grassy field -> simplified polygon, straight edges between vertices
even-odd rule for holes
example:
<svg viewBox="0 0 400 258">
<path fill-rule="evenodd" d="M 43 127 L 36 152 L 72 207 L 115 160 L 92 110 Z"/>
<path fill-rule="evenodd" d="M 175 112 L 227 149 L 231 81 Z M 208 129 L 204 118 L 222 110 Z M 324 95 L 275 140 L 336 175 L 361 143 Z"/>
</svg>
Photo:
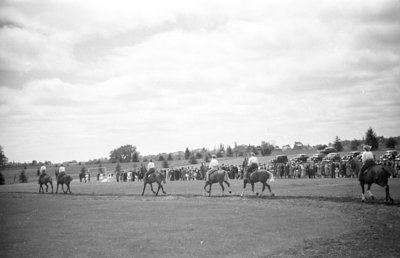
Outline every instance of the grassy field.
<svg viewBox="0 0 400 258">
<path fill-rule="evenodd" d="M 203 189 L 204 181 L 187 181 L 169 182 L 165 185 L 166 195 L 154 196 L 148 188 L 144 196 L 140 196 L 143 186 L 142 182 L 108 183 L 92 182 L 84 184 L 75 179 L 71 184 L 72 195 L 58 194 L 38 194 L 38 185 L 34 182 L 23 184 L 12 184 L 0 186 L 0 214 L 1 236 L 0 257 L 398 257 L 400 249 L 398 237 L 400 233 L 400 179 L 394 178 L 390 179 L 391 193 L 396 202 L 393 206 L 383 205 L 384 189 L 374 185 L 372 190 L 377 199 L 360 203 L 360 189 L 356 179 L 278 179 L 270 185 L 276 196 L 272 197 L 268 194 L 258 197 L 253 194 L 248 186 L 245 197 L 240 197 L 242 180 L 231 180 L 232 194 L 222 197 L 219 185 L 213 185 L 211 197 L 206 197 Z M 256 184 L 256 191 L 260 191 L 261 186 Z"/>
</svg>

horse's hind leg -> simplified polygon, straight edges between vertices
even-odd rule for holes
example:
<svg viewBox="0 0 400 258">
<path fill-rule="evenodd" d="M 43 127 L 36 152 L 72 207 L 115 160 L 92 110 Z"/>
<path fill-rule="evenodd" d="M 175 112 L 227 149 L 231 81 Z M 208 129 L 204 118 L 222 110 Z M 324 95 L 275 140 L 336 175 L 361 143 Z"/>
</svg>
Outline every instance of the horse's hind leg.
<svg viewBox="0 0 400 258">
<path fill-rule="evenodd" d="M 160 187 L 164 195 L 165 194 L 167 193 L 165 192 L 163 187 L 161 183 L 160 186 Z"/>
<path fill-rule="evenodd" d="M 371 186 L 371 184 L 368 184 L 367 193 L 370 197 L 371 199 L 375 199 L 375 198 L 370 190 Z"/>
<path fill-rule="evenodd" d="M 159 191 L 161 187 L 161 184 L 158 184 L 158 188 L 156 194 L 154 195 L 158 196 Z"/>
<path fill-rule="evenodd" d="M 222 180 L 221 182 L 219 182 L 220 185 L 222 189 L 222 196 L 224 196 L 224 188 Z"/>
<path fill-rule="evenodd" d="M 275 194 L 273 193 L 269 184 L 266 184 L 266 185 L 268 189 L 271 194 L 271 196 L 275 196 Z"/>
<path fill-rule="evenodd" d="M 67 194 L 69 192 L 71 195 L 72 193 L 70 189 L 70 184 L 67 184 Z"/>
<path fill-rule="evenodd" d="M 156 194 L 156 193 L 153 188 L 152 183 L 150 183 L 151 191 L 154 193 L 152 194 Z"/>
<path fill-rule="evenodd" d="M 365 191 L 364 186 L 364 182 L 362 181 L 360 181 L 360 184 L 362 192 L 361 196 L 362 200 L 363 203 L 365 200 L 365 194 L 364 196 Z"/>
<path fill-rule="evenodd" d="M 231 188 L 230 187 L 230 183 L 227 181 L 223 181 L 227 184 L 228 188 Z M 229 193 L 231 194 L 231 190 L 229 189 Z"/>
</svg>

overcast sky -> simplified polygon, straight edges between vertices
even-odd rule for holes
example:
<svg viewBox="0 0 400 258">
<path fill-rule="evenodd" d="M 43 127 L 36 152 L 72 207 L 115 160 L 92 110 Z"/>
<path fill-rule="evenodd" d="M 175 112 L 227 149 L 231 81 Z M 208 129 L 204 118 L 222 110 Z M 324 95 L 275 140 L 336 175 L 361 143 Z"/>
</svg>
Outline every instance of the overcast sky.
<svg viewBox="0 0 400 258">
<path fill-rule="evenodd" d="M 263 140 L 280 146 L 298 141 L 311 145 L 332 143 L 337 135 L 343 140 L 361 139 L 370 126 L 380 136 L 400 136 L 400 1 L 341 1 L 331 0 L 281 1 L 237 1 L 233 0 L 187 1 L 96 1 L 35 1 L 13 0 L 0 2 L 0 144 L 9 161 L 28 162 L 34 160 L 60 162 L 71 160 L 83 161 L 108 156 L 110 151 L 126 144 L 133 144 L 141 154 L 154 154 L 206 147 L 212 149 L 220 144 L 231 145 L 235 143 L 259 145 Z"/>
</svg>

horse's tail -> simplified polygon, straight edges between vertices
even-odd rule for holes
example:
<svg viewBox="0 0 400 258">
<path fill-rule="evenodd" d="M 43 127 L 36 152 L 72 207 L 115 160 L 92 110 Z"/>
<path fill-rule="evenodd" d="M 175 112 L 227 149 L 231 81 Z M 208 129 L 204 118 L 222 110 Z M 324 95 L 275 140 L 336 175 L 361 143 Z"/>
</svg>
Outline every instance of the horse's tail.
<svg viewBox="0 0 400 258">
<path fill-rule="evenodd" d="M 268 174 L 269 172 L 270 177 L 267 181 L 267 183 L 274 182 L 275 180 L 273 174 L 269 171 L 267 169 Z"/>
</svg>

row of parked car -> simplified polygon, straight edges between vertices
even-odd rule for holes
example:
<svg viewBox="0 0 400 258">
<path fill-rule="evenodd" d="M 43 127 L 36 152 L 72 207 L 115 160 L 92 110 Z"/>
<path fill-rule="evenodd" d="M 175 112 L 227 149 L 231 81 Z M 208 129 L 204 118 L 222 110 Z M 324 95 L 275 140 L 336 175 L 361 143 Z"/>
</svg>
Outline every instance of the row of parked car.
<svg viewBox="0 0 400 258">
<path fill-rule="evenodd" d="M 299 154 L 295 157 L 289 160 L 292 162 L 300 161 L 303 162 L 312 161 L 316 162 L 321 161 L 344 161 L 346 162 L 352 158 L 361 158 L 361 151 L 353 151 L 346 154 L 342 157 L 334 148 L 328 147 L 321 151 L 314 154 L 310 157 L 306 154 Z M 380 160 L 385 161 L 391 160 L 394 161 L 400 161 L 400 155 L 394 150 L 387 150 L 381 157 L 380 155 Z M 289 161 L 287 155 L 277 155 L 271 162 L 278 163 L 286 163 Z"/>
</svg>

